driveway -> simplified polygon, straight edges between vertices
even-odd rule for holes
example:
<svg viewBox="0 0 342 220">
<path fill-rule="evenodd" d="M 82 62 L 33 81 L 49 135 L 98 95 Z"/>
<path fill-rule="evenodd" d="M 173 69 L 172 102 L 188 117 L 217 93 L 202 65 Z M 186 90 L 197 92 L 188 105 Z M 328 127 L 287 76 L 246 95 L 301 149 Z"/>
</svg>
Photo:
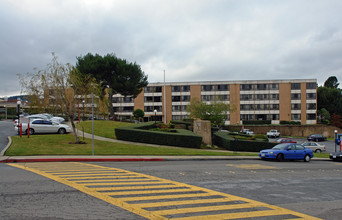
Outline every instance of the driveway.
<svg viewBox="0 0 342 220">
<path fill-rule="evenodd" d="M 4 121 L 0 121 L 0 151 L 1 151 L 5 148 L 8 143 L 8 136 L 15 136 L 16 134 L 13 127 L 13 121 L 9 120 L 2 120 Z"/>
</svg>

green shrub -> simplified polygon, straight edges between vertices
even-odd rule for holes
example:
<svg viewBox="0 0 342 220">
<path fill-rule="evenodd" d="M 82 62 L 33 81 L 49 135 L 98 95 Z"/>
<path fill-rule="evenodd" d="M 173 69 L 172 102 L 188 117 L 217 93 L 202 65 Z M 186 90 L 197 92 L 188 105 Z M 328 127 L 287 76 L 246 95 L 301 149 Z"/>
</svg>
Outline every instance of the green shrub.
<svg viewBox="0 0 342 220">
<path fill-rule="evenodd" d="M 223 132 L 215 132 L 213 138 L 213 144 L 231 151 L 237 151 L 254 152 L 258 152 L 264 149 L 269 149 L 276 145 L 276 143 L 267 142 L 256 140 L 250 140 L 242 135 L 238 135 L 240 136 L 244 138 L 244 139 L 238 137 L 236 133 L 235 132 L 233 136 L 231 133 Z"/>
<path fill-rule="evenodd" d="M 183 129 L 172 129 L 172 132 L 165 132 L 161 131 L 151 130 L 156 128 L 156 124 L 153 122 L 146 122 L 148 123 L 135 124 L 130 126 L 117 128 L 116 127 L 115 132 L 117 139 L 122 140 L 137 142 L 154 144 L 176 146 L 194 148 L 200 148 L 202 140 L 202 137 L 194 134 L 193 132 Z"/>
<path fill-rule="evenodd" d="M 271 120 L 243 120 L 243 124 L 245 125 L 250 124 L 248 125 L 255 124 L 253 125 L 267 124 L 271 124 Z"/>
</svg>

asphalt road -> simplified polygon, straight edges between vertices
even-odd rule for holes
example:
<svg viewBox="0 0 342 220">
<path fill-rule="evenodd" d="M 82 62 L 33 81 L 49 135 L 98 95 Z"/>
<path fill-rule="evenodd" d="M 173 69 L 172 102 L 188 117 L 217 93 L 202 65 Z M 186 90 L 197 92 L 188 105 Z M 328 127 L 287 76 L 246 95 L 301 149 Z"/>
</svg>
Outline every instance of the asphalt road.
<svg viewBox="0 0 342 220">
<path fill-rule="evenodd" d="M 2 120 L 4 121 L 0 121 L 0 151 L 1 151 L 5 148 L 8 143 L 8 136 L 12 136 L 16 135 L 16 131 L 15 133 L 13 126 L 13 121 L 7 120 L 8 121 Z"/>
<path fill-rule="evenodd" d="M 192 186 L 253 200 L 257 202 L 261 202 L 323 219 L 340 219 L 342 214 L 342 192 L 341 188 L 342 180 L 342 163 L 329 161 L 313 161 L 306 163 L 301 161 L 295 162 L 283 162 L 252 160 L 230 160 L 208 161 L 135 162 L 97 163 L 76 163 L 83 172 L 89 172 L 87 166 L 94 164 L 108 169 L 113 168 L 164 179 L 182 184 L 188 184 Z M 10 166 L 6 164 L 0 164 L 0 219 L 146 219 L 141 216 L 124 209 L 105 201 L 101 196 L 95 198 L 91 196 L 92 190 L 82 192 L 62 181 L 52 179 L 23 169 Z M 67 167 L 73 164 L 63 163 L 42 163 L 32 164 L 18 164 L 25 167 L 38 169 L 45 172 L 52 173 L 48 170 L 61 170 L 60 166 Z M 276 219 L 268 217 L 261 216 L 256 219 Z M 74 175 L 83 176 L 78 173 Z M 80 190 L 85 190 L 81 186 Z"/>
</svg>

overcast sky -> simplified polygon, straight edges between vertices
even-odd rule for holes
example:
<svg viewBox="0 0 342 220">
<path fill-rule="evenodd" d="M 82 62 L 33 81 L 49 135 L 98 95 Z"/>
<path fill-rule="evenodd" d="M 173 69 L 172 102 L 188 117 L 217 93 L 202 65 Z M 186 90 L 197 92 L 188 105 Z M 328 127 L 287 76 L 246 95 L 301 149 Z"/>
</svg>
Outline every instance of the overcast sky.
<svg viewBox="0 0 342 220">
<path fill-rule="evenodd" d="M 45 68 L 52 58 L 51 52 L 55 52 L 61 62 L 76 65 L 76 57 L 90 53 L 103 55 L 112 53 L 131 62 L 137 62 L 148 77 L 149 82 L 163 82 L 163 70 L 166 70 L 166 82 L 199 81 L 260 80 L 279 79 L 317 79 L 319 86 L 330 76 L 336 76 L 342 85 L 342 0 L 336 0 L 178 0 L 27 0 L 0 0 L 0 97 L 21 94 L 17 74 L 21 73 L 34 72 L 33 68 Z"/>
</svg>

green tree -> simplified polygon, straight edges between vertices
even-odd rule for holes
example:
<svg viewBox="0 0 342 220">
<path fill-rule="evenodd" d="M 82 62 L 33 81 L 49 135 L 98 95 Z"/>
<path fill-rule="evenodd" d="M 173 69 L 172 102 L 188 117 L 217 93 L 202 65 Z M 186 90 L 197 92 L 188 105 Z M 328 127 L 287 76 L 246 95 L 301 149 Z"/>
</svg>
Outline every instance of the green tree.
<svg viewBox="0 0 342 220">
<path fill-rule="evenodd" d="M 190 117 L 196 119 L 207 120 L 211 121 L 212 125 L 215 126 L 219 127 L 223 125 L 228 116 L 226 112 L 230 111 L 230 107 L 229 105 L 222 102 L 218 101 L 212 104 L 209 104 L 202 102 L 197 98 L 193 98 L 190 102 L 190 105 L 187 106 L 187 110 L 190 114 Z"/>
<path fill-rule="evenodd" d="M 320 109 L 322 110 L 318 110 L 318 114 L 322 122 L 323 121 L 330 120 L 331 117 L 329 111 L 328 111 L 324 108 Z"/>
<path fill-rule="evenodd" d="M 140 119 L 144 117 L 145 114 L 143 110 L 139 109 L 136 109 L 133 113 L 134 118 L 140 121 Z"/>
<path fill-rule="evenodd" d="M 325 87 L 329 88 L 333 88 L 337 89 L 339 85 L 338 81 L 336 77 L 337 76 L 331 76 L 325 81 L 324 86 Z"/>
<path fill-rule="evenodd" d="M 124 96 L 131 96 L 134 98 L 138 96 L 145 86 L 146 87 L 148 84 L 147 77 L 141 69 L 139 65 L 135 63 L 131 63 L 123 59 L 118 58 L 113 54 L 108 54 L 103 57 L 97 54 L 93 55 L 90 53 L 86 54 L 88 55 L 77 57 L 77 62 L 76 67 L 82 74 L 86 75 L 90 75 L 96 79 L 96 80 L 102 87 L 103 95 L 107 88 L 108 96 L 108 108 L 111 116 L 114 117 L 114 110 L 111 97 L 115 94 L 120 94 Z"/>
<path fill-rule="evenodd" d="M 326 109 L 331 115 L 333 114 L 337 114 L 341 116 L 342 116 L 342 96 L 341 91 L 340 89 L 325 87 L 318 87 L 317 90 L 317 109 Z"/>
</svg>

